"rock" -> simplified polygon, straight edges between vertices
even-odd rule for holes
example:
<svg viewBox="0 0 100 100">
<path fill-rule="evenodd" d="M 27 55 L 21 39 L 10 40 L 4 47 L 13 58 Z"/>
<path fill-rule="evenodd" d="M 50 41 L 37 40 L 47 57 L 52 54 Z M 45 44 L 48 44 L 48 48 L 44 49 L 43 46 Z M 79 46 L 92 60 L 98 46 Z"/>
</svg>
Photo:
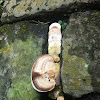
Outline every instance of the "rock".
<svg viewBox="0 0 100 100">
<path fill-rule="evenodd" d="M 2 22 L 10 22 L 20 19 L 25 18 L 23 19 L 28 18 L 29 20 L 29 16 L 31 19 L 31 16 L 37 15 L 39 16 L 45 14 L 47 12 L 54 11 L 56 9 L 60 10 L 58 9 L 60 8 L 65 11 L 66 9 L 68 12 L 68 8 L 77 8 L 78 5 L 79 7 L 81 2 L 83 5 L 87 3 L 92 3 L 96 2 L 96 3 L 100 2 L 99 0 L 58 0 L 60 1 L 56 0 L 8 0 L 10 1 L 6 0 L 5 0 L 3 13 L 2 14 L 2 19 L 1 17 Z M 57 15 L 57 12 L 56 13 Z"/>
<path fill-rule="evenodd" d="M 34 90 L 31 84 L 31 70 L 34 63 L 39 56 L 42 55 L 43 51 L 45 51 L 45 46 L 44 45 L 47 39 L 48 25 L 46 24 L 36 24 L 30 23 L 27 21 L 22 21 L 24 22 L 20 22 L 12 24 L 7 24 L 3 26 L 0 27 L 0 34 L 4 35 L 4 41 L 5 41 L 4 45 L 1 46 L 0 51 L 0 100 L 31 100 L 35 99 L 36 100 L 40 100 L 40 98 L 43 98 L 43 94 L 41 97 L 41 94 Z M 41 48 L 44 47 L 43 49 Z"/>
<path fill-rule="evenodd" d="M 63 47 L 62 56 L 63 61 L 61 71 L 61 75 L 63 90 L 64 93 L 71 95 L 75 97 L 80 97 L 85 94 L 87 94 L 93 92 L 100 92 L 100 11 L 85 11 L 87 12 L 82 12 L 74 13 L 70 16 L 69 23 L 66 27 L 66 28 L 62 34 L 63 34 L 62 47 Z"/>
<path fill-rule="evenodd" d="M 0 0 L 0 19 L 2 14 L 3 8 L 2 10 L 3 6 L 3 0 Z M 0 21 L 1 23 L 1 19 Z"/>
</svg>

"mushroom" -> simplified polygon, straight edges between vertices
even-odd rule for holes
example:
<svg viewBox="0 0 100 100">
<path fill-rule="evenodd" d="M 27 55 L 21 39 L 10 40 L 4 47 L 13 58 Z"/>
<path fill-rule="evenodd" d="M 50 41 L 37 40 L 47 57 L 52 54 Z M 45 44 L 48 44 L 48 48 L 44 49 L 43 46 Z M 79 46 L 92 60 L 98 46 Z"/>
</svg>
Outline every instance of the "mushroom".
<svg viewBox="0 0 100 100">
<path fill-rule="evenodd" d="M 51 91 L 53 88 L 54 90 L 54 88 L 56 84 L 56 78 L 58 74 L 60 69 L 60 65 L 59 64 L 54 62 L 54 60 L 52 56 L 48 54 L 43 54 L 45 55 L 40 56 L 35 63 L 32 69 L 31 76 L 31 80 L 33 88 L 39 92 L 44 92 Z"/>
<path fill-rule="evenodd" d="M 64 100 L 64 97 L 63 96 L 59 96 L 58 95 L 57 100 Z"/>
<path fill-rule="evenodd" d="M 61 27 L 59 23 L 54 23 L 50 25 L 49 29 L 49 33 L 47 34 L 49 34 L 48 43 L 48 53 L 52 55 L 54 59 L 55 63 L 56 62 L 60 61 L 60 58 L 57 56 L 60 54 L 61 50 L 61 37 L 62 39 L 61 31 Z"/>
</svg>

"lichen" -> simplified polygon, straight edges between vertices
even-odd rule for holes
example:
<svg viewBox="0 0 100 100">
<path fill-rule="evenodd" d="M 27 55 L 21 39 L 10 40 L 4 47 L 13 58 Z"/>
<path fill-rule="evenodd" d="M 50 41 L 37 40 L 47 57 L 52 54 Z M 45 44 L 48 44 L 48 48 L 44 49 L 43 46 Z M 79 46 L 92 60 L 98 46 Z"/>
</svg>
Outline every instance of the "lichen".
<svg viewBox="0 0 100 100">
<path fill-rule="evenodd" d="M 79 57 L 75 56 L 66 55 L 66 58 L 64 60 L 64 66 L 66 67 L 63 67 L 63 71 L 62 76 L 63 74 L 62 78 L 63 76 L 64 80 L 67 80 L 67 82 L 66 84 L 63 80 L 64 83 L 62 83 L 67 85 L 67 89 L 71 91 L 76 90 L 82 91 L 80 90 L 84 91 L 88 90 L 88 86 L 91 86 L 91 80 L 90 76 L 86 67 L 85 67 L 87 63 L 86 63 L 84 59 Z M 64 91 L 68 91 L 66 90 L 64 89 Z M 65 86 L 64 87 L 65 89 Z"/>
<path fill-rule="evenodd" d="M 56 0 L 10 0 L 8 4 L 8 1 L 5 1 L 5 5 L 3 14 L 2 15 L 2 19 L 1 17 L 2 22 L 8 21 L 7 22 L 11 21 L 10 22 L 14 20 L 16 20 L 16 16 L 18 18 L 22 16 L 23 18 L 27 18 L 26 17 L 37 13 L 41 11 L 45 11 L 43 10 L 47 11 L 51 11 L 55 9 L 60 7 L 62 4 L 63 6 L 63 0 L 58 0 L 60 1 Z M 64 1 L 66 4 L 67 2 Z M 39 11 L 38 9 L 39 7 Z"/>
<path fill-rule="evenodd" d="M 21 28 L 23 33 L 26 33 L 26 25 L 23 25 Z"/>
<path fill-rule="evenodd" d="M 10 45 L 9 45 L 1 49 L 0 50 L 0 54 L 3 53 L 5 54 L 6 53 L 10 50 Z"/>
<path fill-rule="evenodd" d="M 67 26 L 63 33 L 63 39 L 62 43 L 63 51 L 62 50 L 63 64 L 61 70 L 61 74 L 63 89 L 64 93 L 67 93 L 72 95 L 76 97 L 79 97 L 83 95 L 84 94 L 86 94 L 96 90 L 97 91 L 99 91 L 100 89 L 99 81 L 97 81 L 98 77 L 100 76 L 99 73 L 100 70 L 98 66 L 99 66 L 99 57 L 100 59 L 99 52 L 98 52 L 100 48 L 99 43 L 100 38 L 99 40 L 100 24 L 99 26 L 100 20 L 100 12 L 98 11 L 88 11 L 80 13 L 75 13 L 70 16 L 69 24 Z"/>
</svg>

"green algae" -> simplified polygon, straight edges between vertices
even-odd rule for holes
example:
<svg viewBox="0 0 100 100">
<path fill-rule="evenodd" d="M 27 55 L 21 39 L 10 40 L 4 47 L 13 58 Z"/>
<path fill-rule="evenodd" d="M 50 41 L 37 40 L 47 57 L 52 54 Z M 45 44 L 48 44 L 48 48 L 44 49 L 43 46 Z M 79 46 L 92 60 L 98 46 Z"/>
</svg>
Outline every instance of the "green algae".
<svg viewBox="0 0 100 100">
<path fill-rule="evenodd" d="M 6 42 L 7 40 L 8 44 L 12 44 L 10 43 L 14 42 L 15 39 L 19 39 L 26 40 L 29 34 L 28 30 L 29 31 L 28 29 L 30 25 L 30 23 L 26 21 L 22 21 L 24 22 L 18 22 L 14 24 L 10 24 L 12 25 L 8 24 L 4 25 L 1 27 L 0 28 L 0 34 L 4 36 L 4 38 L 7 37 Z M 31 32 L 30 31 L 30 33 L 31 33 Z M 33 33 L 33 35 L 34 35 L 34 34 Z M 0 43 L 0 45 L 1 45 L 1 44 Z"/>
<path fill-rule="evenodd" d="M 13 43 L 11 43 L 9 50 L 8 50 L 5 52 L 3 52 L 3 57 L 6 58 L 4 59 L 9 58 L 9 63 L 8 61 L 9 67 L 10 65 L 9 71 L 11 78 L 12 82 L 11 87 L 8 91 L 7 98 L 8 96 L 8 100 L 22 100 L 20 99 L 29 100 L 39 98 L 39 94 L 34 90 L 31 84 L 31 79 L 30 75 L 31 73 L 31 69 L 33 65 L 33 64 L 39 55 L 41 55 L 41 50 L 42 52 L 41 46 L 39 47 L 38 48 L 37 43 L 38 39 L 37 41 L 36 37 L 34 41 L 31 37 L 29 38 L 25 41 L 24 42 L 20 40 L 15 40 L 15 42 Z"/>
<path fill-rule="evenodd" d="M 75 56 L 66 55 L 66 58 L 64 60 L 65 63 L 62 65 L 67 67 L 63 67 L 62 70 L 62 76 L 63 80 L 62 81 L 63 87 L 63 91 L 69 93 L 69 94 L 74 92 L 73 90 L 80 91 L 80 92 L 77 93 L 79 94 L 83 93 L 81 92 L 83 91 L 87 93 L 86 91 L 88 90 L 89 92 L 90 90 L 93 91 L 93 89 L 91 85 L 91 80 L 90 76 L 88 72 L 88 69 L 85 67 L 84 67 L 86 64 L 85 60 L 82 58 Z M 73 94 L 77 96 L 77 94 L 75 93 Z M 70 89 L 70 93 L 69 92 Z"/>
<path fill-rule="evenodd" d="M 87 73 L 87 68 L 84 67 L 86 64 L 85 60 L 82 58 L 75 56 L 73 56 L 67 55 L 65 59 L 63 60 L 67 62 L 67 66 L 65 68 L 67 71 L 72 73 L 70 77 L 74 78 L 75 80 L 75 77 L 79 79 L 82 79 L 83 77 L 83 79 L 88 76 L 89 76 L 88 71 Z M 82 70 L 82 71 L 81 72 L 81 70 Z"/>
<path fill-rule="evenodd" d="M 24 25 L 21 27 L 23 34 L 26 33 L 26 25 Z"/>
<path fill-rule="evenodd" d="M 10 75 L 8 71 L 8 63 L 9 59 L 8 58 L 4 58 L 1 53 L 0 55 L 0 100 L 6 100 L 7 92 L 10 86 L 11 82 Z"/>
<path fill-rule="evenodd" d="M 81 95 L 86 94 L 95 91 L 99 92 L 100 90 L 100 86 L 99 81 L 96 80 L 100 77 L 99 71 L 100 73 L 100 70 L 98 66 L 100 66 L 99 61 L 100 59 L 99 52 L 98 52 L 100 48 L 99 43 L 99 37 L 100 27 L 99 23 L 100 17 L 100 12 L 98 11 L 87 11 L 83 13 L 76 13 L 71 15 L 69 23 L 63 33 L 63 35 L 64 33 L 62 42 L 63 52 L 62 50 L 63 64 L 61 70 L 61 74 L 63 89 L 64 93 L 67 93 L 73 96 L 78 97 L 83 96 Z"/>
<path fill-rule="evenodd" d="M 0 78 L 1 86 L 4 88 L 1 88 L 0 93 L 0 97 L 2 100 L 4 95 L 7 100 L 39 100 L 39 99 L 44 97 L 44 96 L 34 90 L 31 84 L 31 70 L 34 63 L 40 55 L 42 55 L 43 50 L 42 47 L 44 43 L 44 35 L 47 35 L 44 33 L 47 33 L 47 25 L 37 25 L 30 23 L 26 21 L 23 22 L 21 22 L 15 23 L 11 25 L 5 25 L 1 27 L 0 26 L 0 31 L 4 36 L 5 37 L 7 36 L 6 40 L 3 40 L 6 42 L 6 44 L 2 46 L 0 43 L 0 47 L 1 45 L 0 52 L 0 70 L 1 68 L 0 74 L 1 80 Z M 42 31 L 39 31 L 40 30 Z M 8 42 L 8 45 L 7 43 Z M 44 48 L 45 50 L 45 47 Z M 5 80 L 7 81 L 4 81 Z"/>
</svg>

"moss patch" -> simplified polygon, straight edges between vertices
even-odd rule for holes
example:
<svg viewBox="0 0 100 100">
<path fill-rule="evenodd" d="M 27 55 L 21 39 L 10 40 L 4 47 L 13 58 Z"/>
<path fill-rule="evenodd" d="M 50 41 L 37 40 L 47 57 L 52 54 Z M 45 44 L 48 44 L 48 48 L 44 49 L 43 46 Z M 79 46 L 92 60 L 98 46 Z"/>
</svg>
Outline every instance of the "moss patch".
<svg viewBox="0 0 100 100">
<path fill-rule="evenodd" d="M 34 38 L 36 39 L 34 41 L 31 37 L 29 38 L 25 41 L 24 42 L 20 40 L 15 40 L 15 42 L 13 43 L 11 43 L 9 50 L 7 50 L 3 52 L 3 56 L 5 59 L 9 58 L 9 62 L 8 62 L 10 69 L 9 67 L 9 72 L 11 76 L 11 80 L 12 82 L 11 87 L 8 91 L 8 95 L 7 95 L 9 100 L 14 100 L 12 99 L 16 100 L 20 99 L 29 100 L 37 98 L 39 98 L 39 94 L 34 90 L 31 84 L 31 79 L 30 75 L 31 73 L 31 69 L 35 61 L 39 55 L 41 55 L 42 48 L 40 47 L 42 47 L 40 44 L 38 48 L 38 39 Z"/>
<path fill-rule="evenodd" d="M 75 13 L 70 16 L 70 19 L 69 23 L 63 33 L 64 34 L 63 39 L 63 45 L 62 43 L 63 49 L 62 55 L 63 59 L 63 65 L 61 73 L 62 73 L 62 79 L 63 89 L 64 93 L 67 93 L 73 96 L 78 97 L 83 96 L 81 95 L 86 94 L 95 91 L 99 92 L 100 90 L 100 86 L 98 81 L 97 80 L 100 76 L 99 71 L 100 73 L 100 68 L 97 66 L 100 66 L 99 61 L 100 63 L 100 57 L 99 52 L 100 48 L 99 43 L 100 45 L 99 39 L 100 41 L 100 24 L 99 26 L 100 12 L 98 11 L 87 11 L 85 12 L 79 13 Z"/>
<path fill-rule="evenodd" d="M 0 78 L 1 86 L 4 88 L 1 88 L 0 93 L 0 97 L 2 100 L 4 95 L 7 100 L 40 100 L 40 98 L 44 98 L 45 96 L 42 95 L 34 90 L 31 84 L 31 70 L 34 63 L 41 54 L 42 56 L 43 49 L 45 49 L 45 46 L 42 48 L 44 44 L 44 39 L 46 39 L 47 29 L 48 26 L 46 25 L 37 25 L 24 21 L 26 22 L 21 22 L 15 23 L 12 25 L 5 25 L 1 27 L 0 26 L 0 31 L 2 35 L 4 35 L 5 40 L 3 40 L 7 43 L 5 45 L 1 46 L 0 53 L 0 70 L 1 68 L 0 74 L 1 80 Z M 6 87 L 6 85 L 8 82 L 8 87 Z M 4 81 L 5 80 L 7 81 Z"/>
</svg>

